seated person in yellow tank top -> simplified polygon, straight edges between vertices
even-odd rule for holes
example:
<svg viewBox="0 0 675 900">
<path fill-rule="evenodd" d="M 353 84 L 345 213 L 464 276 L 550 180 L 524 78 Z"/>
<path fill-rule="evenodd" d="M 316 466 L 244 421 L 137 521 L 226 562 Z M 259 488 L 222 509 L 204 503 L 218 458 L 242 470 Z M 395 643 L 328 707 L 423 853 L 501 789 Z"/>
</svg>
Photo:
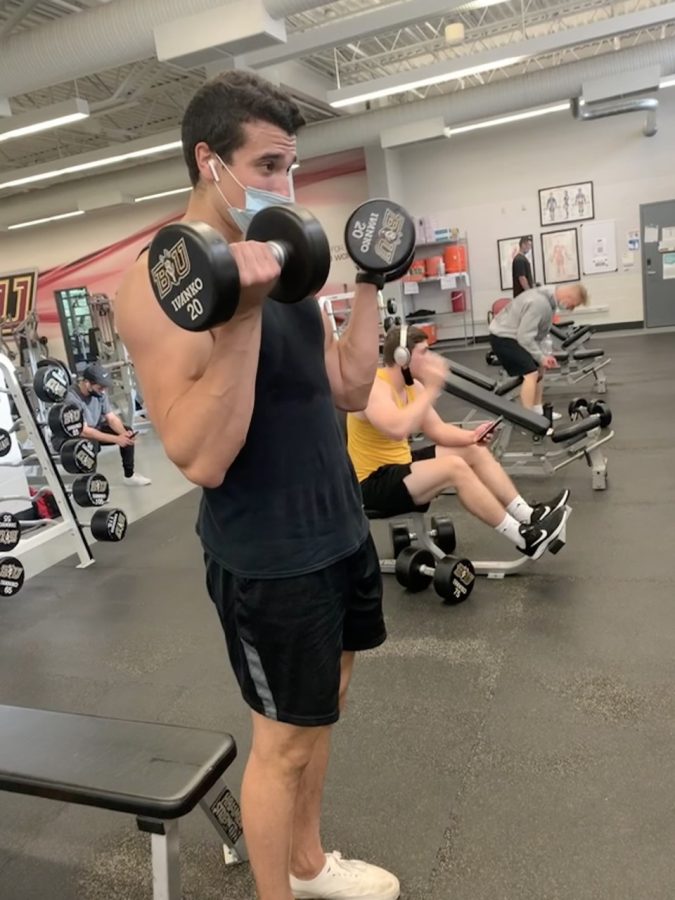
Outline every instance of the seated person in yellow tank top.
<svg viewBox="0 0 675 900">
<path fill-rule="evenodd" d="M 348 450 L 361 486 L 365 509 L 389 516 L 427 510 L 431 501 L 444 490 L 453 487 L 467 510 L 511 541 L 520 551 L 537 560 L 563 529 L 568 515 L 566 506 L 570 491 L 564 489 L 551 501 L 530 505 L 520 494 L 484 440 L 485 425 L 469 431 L 444 422 L 433 408 L 449 372 L 446 360 L 429 349 L 426 333 L 411 325 L 401 337 L 401 328 L 395 327 L 387 332 L 383 347 L 383 368 L 379 369 L 365 410 L 347 415 Z M 410 452 L 409 435 L 421 431 L 433 445 Z"/>
</svg>

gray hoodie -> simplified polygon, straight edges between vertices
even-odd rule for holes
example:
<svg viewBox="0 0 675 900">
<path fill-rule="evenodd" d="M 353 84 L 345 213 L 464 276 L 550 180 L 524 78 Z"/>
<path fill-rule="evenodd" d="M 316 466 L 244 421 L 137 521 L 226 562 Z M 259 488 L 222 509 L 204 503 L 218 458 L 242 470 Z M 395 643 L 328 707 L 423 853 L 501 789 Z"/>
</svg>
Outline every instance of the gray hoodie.
<svg viewBox="0 0 675 900">
<path fill-rule="evenodd" d="M 554 289 L 542 287 L 526 290 L 512 300 L 491 322 L 489 328 L 490 332 L 496 336 L 515 339 L 539 363 L 545 355 L 540 345 L 549 332 L 553 321 L 553 315 L 557 305 Z"/>
</svg>

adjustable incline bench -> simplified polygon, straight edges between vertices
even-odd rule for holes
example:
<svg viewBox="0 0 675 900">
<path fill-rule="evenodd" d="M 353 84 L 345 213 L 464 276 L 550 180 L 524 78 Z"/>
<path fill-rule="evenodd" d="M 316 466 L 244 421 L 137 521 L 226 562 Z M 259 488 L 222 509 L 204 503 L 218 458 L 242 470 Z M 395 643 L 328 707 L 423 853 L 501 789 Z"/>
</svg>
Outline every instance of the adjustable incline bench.
<svg viewBox="0 0 675 900">
<path fill-rule="evenodd" d="M 470 381 L 452 374 L 446 378 L 445 391 L 467 402 L 471 407 L 504 419 L 503 425 L 492 444 L 492 450 L 508 472 L 514 474 L 550 475 L 581 457 L 585 458 L 592 471 L 592 486 L 594 490 L 604 490 L 607 486 L 607 460 L 600 448 L 615 435 L 608 425 L 603 427 L 603 417 L 598 414 L 590 414 L 567 426 L 553 428 L 549 419 L 480 387 Z M 506 450 L 515 428 L 532 438 L 533 448 L 531 452 L 515 452 Z M 561 450 L 546 450 L 546 442 L 549 438 L 553 444 L 560 445 Z"/>
<path fill-rule="evenodd" d="M 553 352 L 561 368 L 545 371 L 545 383 L 550 386 L 573 385 L 592 375 L 595 381 L 595 389 L 599 394 L 607 393 L 607 384 L 604 369 L 611 362 L 611 358 L 606 358 L 603 350 L 599 348 L 584 348 L 583 345 L 589 340 L 593 333 L 592 327 L 588 325 L 569 330 L 553 324 L 550 330 L 550 335 L 560 342 L 560 349 Z"/>
<path fill-rule="evenodd" d="M 238 802 L 220 778 L 236 756 L 236 741 L 228 734 L 184 727 L 71 714 L 2 705 L 0 709 L 0 789 L 64 802 L 118 811 L 136 816 L 138 829 L 151 834 L 154 900 L 181 900 L 178 820 L 199 804 L 223 841 L 226 862 L 233 863 L 247 859 Z"/>
</svg>

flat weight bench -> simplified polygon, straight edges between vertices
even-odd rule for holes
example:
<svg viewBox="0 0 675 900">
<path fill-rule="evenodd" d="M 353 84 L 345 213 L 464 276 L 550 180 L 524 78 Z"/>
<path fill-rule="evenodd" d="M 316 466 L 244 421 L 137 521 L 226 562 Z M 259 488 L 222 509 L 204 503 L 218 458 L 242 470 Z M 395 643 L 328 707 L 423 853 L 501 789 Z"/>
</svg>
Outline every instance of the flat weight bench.
<svg viewBox="0 0 675 900">
<path fill-rule="evenodd" d="M 160 724 L 138 722 L 0 705 L 0 789 L 70 803 L 118 811 L 136 816 L 138 829 L 151 834 L 154 900 L 181 900 L 178 820 L 199 804 L 223 841 L 226 862 L 233 863 L 247 859 L 238 801 L 220 778 L 236 756 L 236 743 L 230 735 L 211 731 Z"/>
<path fill-rule="evenodd" d="M 504 423 L 491 445 L 493 452 L 508 472 L 518 475 L 551 475 L 577 459 L 584 457 L 592 471 L 592 486 L 594 490 L 604 490 L 607 486 L 607 460 L 601 450 L 602 446 L 614 437 L 614 433 L 609 427 L 603 428 L 600 415 L 592 414 L 567 426 L 554 428 L 548 418 L 485 390 L 464 379 L 451 374 L 446 379 L 444 388 L 450 394 L 489 414 L 503 417 Z M 531 437 L 534 449 L 529 452 L 512 452 L 507 450 L 515 429 Z M 545 442 L 549 439 L 553 444 L 560 445 L 560 450 L 548 450 Z"/>
</svg>

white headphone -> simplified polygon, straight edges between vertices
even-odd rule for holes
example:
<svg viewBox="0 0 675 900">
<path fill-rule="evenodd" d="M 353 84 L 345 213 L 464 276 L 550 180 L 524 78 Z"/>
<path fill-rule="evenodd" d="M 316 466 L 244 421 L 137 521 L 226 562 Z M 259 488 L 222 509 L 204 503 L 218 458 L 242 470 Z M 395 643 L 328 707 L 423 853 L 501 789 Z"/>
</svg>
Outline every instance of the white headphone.
<svg viewBox="0 0 675 900">
<path fill-rule="evenodd" d="M 207 164 L 216 183 L 219 183 L 219 176 L 216 169 L 215 164 L 212 159 L 209 159 Z"/>
<path fill-rule="evenodd" d="M 399 344 L 394 350 L 393 358 L 395 363 L 404 369 L 410 365 L 411 355 L 407 345 L 408 329 L 408 324 L 402 324 L 400 330 L 400 335 Z"/>
</svg>

